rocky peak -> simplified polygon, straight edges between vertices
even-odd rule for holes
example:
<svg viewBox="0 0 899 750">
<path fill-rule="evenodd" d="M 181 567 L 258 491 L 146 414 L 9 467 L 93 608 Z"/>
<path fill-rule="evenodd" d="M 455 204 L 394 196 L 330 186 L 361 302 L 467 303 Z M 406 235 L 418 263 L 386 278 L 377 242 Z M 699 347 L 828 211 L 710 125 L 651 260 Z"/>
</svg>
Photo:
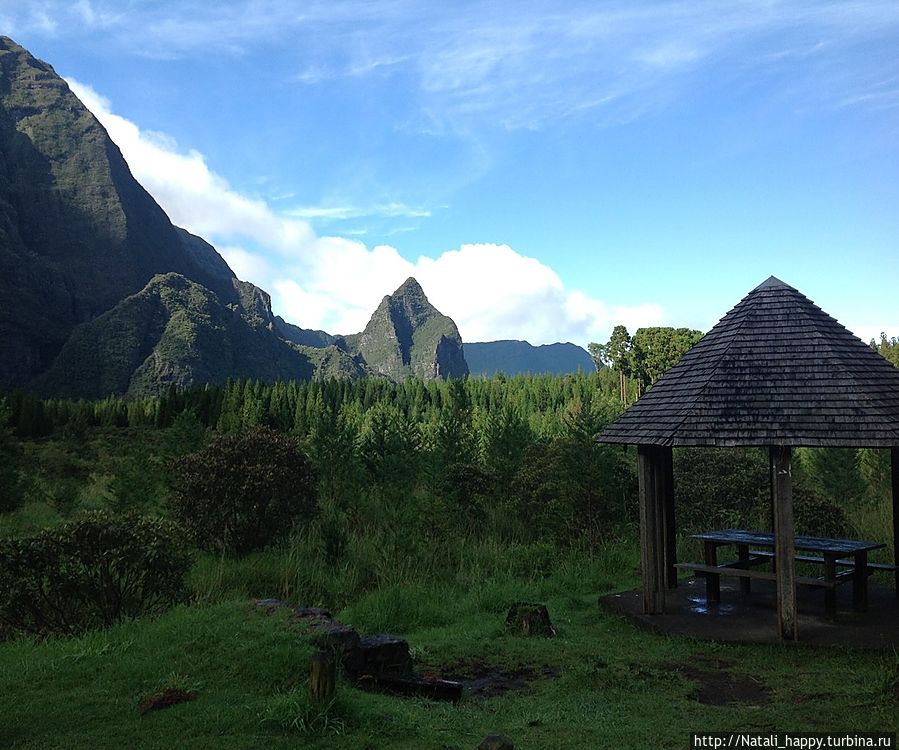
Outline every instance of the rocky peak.
<svg viewBox="0 0 899 750">
<path fill-rule="evenodd" d="M 426 379 L 459 377 L 469 372 L 462 353 L 462 341 L 454 322 L 435 308 L 429 301 L 418 281 L 410 277 L 391 295 L 385 296 L 356 343 L 359 352 L 374 371 L 395 380 L 413 375 Z"/>
</svg>

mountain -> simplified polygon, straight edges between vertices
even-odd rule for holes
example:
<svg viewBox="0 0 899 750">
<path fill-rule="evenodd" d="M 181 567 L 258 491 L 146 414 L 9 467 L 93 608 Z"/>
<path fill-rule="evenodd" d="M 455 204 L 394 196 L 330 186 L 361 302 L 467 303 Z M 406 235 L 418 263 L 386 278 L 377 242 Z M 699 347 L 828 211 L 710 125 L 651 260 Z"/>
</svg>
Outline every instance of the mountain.
<svg viewBox="0 0 899 750">
<path fill-rule="evenodd" d="M 465 355 L 471 374 L 475 376 L 492 376 L 500 372 L 509 375 L 533 373 L 563 374 L 594 371 L 595 367 L 592 359 L 585 349 L 570 343 L 558 343 L 542 345 L 536 347 L 525 341 L 508 340 L 465 344 Z"/>
<path fill-rule="evenodd" d="M 267 380 L 310 379 L 316 367 L 304 352 L 279 338 L 259 319 L 253 326 L 244 310 L 223 305 L 215 293 L 179 274 L 156 275 L 144 288 L 93 320 L 76 328 L 49 369 L 35 381 L 35 389 L 48 396 L 99 398 L 116 392 L 139 396 L 158 394 L 171 386 L 182 388 L 198 383 L 219 382 L 228 376 Z"/>
<path fill-rule="evenodd" d="M 174 226 L 152 197 L 134 180 L 123 157 L 102 126 L 47 63 L 39 61 L 10 39 L 0 36 L 0 303 L 0 385 L 21 386 L 50 365 L 77 324 L 94 319 L 129 295 L 139 292 L 156 273 L 177 272 L 216 293 L 226 303 L 237 301 L 232 272 L 209 245 Z"/>
<path fill-rule="evenodd" d="M 26 388 L 50 396 L 101 397 L 111 393 L 145 394 L 233 377 L 267 380 L 320 377 L 441 377 L 467 373 L 457 326 L 433 307 L 413 278 L 382 302 L 363 333 L 345 337 L 299 328 L 273 314 L 267 292 L 238 278 L 211 244 L 172 224 L 166 214 L 134 178 L 116 144 L 53 69 L 7 37 L 0 37 L 0 388 Z"/>
<path fill-rule="evenodd" d="M 428 300 L 418 282 L 410 277 L 391 295 L 385 296 L 361 334 L 345 337 L 348 350 L 360 354 L 375 373 L 397 381 L 413 375 L 426 380 L 437 378 L 460 377 L 468 374 L 469 370 L 463 351 L 463 344 L 455 323 L 448 317 L 440 313 Z"/>
</svg>

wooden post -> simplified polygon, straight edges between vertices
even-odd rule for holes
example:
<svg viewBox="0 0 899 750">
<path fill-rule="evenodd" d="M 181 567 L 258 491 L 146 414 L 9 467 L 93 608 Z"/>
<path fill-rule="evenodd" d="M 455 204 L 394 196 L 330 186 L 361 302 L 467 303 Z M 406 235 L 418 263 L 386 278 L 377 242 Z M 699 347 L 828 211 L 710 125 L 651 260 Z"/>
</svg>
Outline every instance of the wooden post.
<svg viewBox="0 0 899 750">
<path fill-rule="evenodd" d="M 892 503 L 893 530 L 894 558 L 893 564 L 897 566 L 895 573 L 895 594 L 899 598 L 899 447 L 891 447 L 891 454 Z"/>
<path fill-rule="evenodd" d="M 677 570 L 675 566 L 677 562 L 677 542 L 675 512 L 673 462 L 673 451 L 671 447 L 661 448 L 662 460 L 662 495 L 661 500 L 663 508 L 665 548 L 664 549 L 666 572 L 665 580 L 668 589 L 673 589 L 677 587 Z"/>
<path fill-rule="evenodd" d="M 666 577 L 665 556 L 664 515 L 662 504 L 662 449 L 655 446 L 638 445 L 638 472 L 640 515 L 641 567 L 643 587 L 643 610 L 645 614 L 656 614 L 664 612 L 665 604 L 665 581 Z"/>
<path fill-rule="evenodd" d="M 795 568 L 794 527 L 793 517 L 791 471 L 791 449 L 787 446 L 772 446 L 770 449 L 772 472 L 776 576 L 779 634 L 782 641 L 798 640 Z"/>
<path fill-rule="evenodd" d="M 315 652 L 310 659 L 309 686 L 309 695 L 313 702 L 328 701 L 334 694 L 336 685 L 336 660 L 333 650 Z"/>
<path fill-rule="evenodd" d="M 768 459 L 769 465 L 769 527 L 772 534 L 775 532 L 775 486 L 774 455 L 773 450 L 769 450 L 769 455 Z"/>
</svg>

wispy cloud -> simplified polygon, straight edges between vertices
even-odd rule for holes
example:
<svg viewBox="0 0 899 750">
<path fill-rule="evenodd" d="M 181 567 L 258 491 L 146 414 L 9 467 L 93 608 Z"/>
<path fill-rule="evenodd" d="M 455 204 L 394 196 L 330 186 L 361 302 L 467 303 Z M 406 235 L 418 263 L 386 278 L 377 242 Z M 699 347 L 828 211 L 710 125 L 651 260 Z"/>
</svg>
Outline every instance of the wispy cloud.
<svg viewBox="0 0 899 750">
<path fill-rule="evenodd" d="M 287 215 L 301 219 L 331 221 L 341 221 L 368 217 L 389 218 L 426 218 L 432 216 L 432 210 L 411 207 L 399 202 L 392 202 L 368 207 L 356 206 L 314 206 L 298 207 L 285 211 Z"/>
<path fill-rule="evenodd" d="M 604 122 L 626 121 L 671 101 L 671 91 L 703 86 L 712 77 L 722 80 L 751 73 L 773 76 L 803 106 L 882 107 L 894 94 L 871 89 L 882 76 L 899 72 L 899 58 L 894 54 L 867 54 L 872 45 L 894 49 L 899 28 L 899 4 L 893 0 L 739 0 L 697 0 L 693 2 L 621 0 L 558 2 L 498 0 L 490 4 L 462 2 L 445 5 L 399 0 L 364 2 L 314 0 L 300 5 L 284 0 L 225 0 L 213 4 L 192 0 L 175 4 L 133 3 L 124 14 L 118 0 L 82 0 L 74 4 L 57 0 L 0 0 L 0 15 L 12 28 L 52 35 L 60 28 L 104 34 L 126 54 L 176 57 L 189 54 L 236 55 L 263 49 L 293 70 L 275 72 L 300 84 L 315 85 L 339 79 L 399 75 L 408 89 L 409 108 L 404 125 L 416 124 L 428 132 L 463 130 L 478 124 L 510 128 L 537 128 L 560 117 L 589 116 Z"/>
</svg>

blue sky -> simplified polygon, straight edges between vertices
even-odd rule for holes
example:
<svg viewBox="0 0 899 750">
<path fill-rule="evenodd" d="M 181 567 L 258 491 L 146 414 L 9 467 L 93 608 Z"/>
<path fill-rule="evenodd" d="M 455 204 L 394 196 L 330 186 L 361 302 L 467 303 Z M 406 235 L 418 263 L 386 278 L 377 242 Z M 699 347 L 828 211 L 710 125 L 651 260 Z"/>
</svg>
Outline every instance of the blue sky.
<svg viewBox="0 0 899 750">
<path fill-rule="evenodd" d="M 300 325 L 345 333 L 361 329 L 375 304 L 409 275 L 418 277 L 433 303 L 456 320 L 466 341 L 521 337 L 533 342 L 606 340 L 613 325 L 683 325 L 707 330 L 747 292 L 772 274 L 795 286 L 862 337 L 899 333 L 899 8 L 895 0 L 680 2 L 334 2 L 57 2 L 0 0 L 0 30 L 54 66 L 109 130 L 138 178 L 177 223 L 213 241 L 241 276 L 271 291 L 276 311 Z"/>
</svg>

